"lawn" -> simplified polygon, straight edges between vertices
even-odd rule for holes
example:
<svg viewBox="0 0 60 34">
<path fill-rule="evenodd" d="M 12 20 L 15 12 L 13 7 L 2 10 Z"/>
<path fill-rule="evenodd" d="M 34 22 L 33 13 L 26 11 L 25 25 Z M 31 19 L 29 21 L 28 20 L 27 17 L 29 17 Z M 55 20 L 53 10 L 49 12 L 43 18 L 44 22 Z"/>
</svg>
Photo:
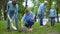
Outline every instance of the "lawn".
<svg viewBox="0 0 60 34">
<path fill-rule="evenodd" d="M 11 32 L 7 32 L 7 25 L 6 21 L 0 21 L 0 34 L 60 34 L 60 23 L 56 23 L 55 25 L 56 26 L 52 28 L 51 26 L 50 28 L 50 22 L 47 22 L 47 24 L 48 26 L 41 27 L 39 26 L 39 22 L 35 22 L 35 24 L 33 26 L 33 31 L 31 32 L 22 32 L 14 31 L 11 26 L 11 30 L 13 30 Z M 18 24 L 19 28 L 19 30 L 21 30 L 20 21 Z"/>
</svg>

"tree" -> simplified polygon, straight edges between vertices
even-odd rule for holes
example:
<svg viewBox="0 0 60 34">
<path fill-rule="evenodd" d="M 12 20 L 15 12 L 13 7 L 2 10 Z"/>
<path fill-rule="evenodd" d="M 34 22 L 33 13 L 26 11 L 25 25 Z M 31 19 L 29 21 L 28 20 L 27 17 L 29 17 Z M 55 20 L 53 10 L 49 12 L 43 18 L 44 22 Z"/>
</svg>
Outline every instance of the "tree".
<svg viewBox="0 0 60 34">
<path fill-rule="evenodd" d="M 59 18 L 58 14 L 59 14 L 60 9 L 59 5 L 60 7 L 60 0 L 56 0 L 57 2 L 57 8 L 56 6 L 57 12 L 57 21 L 59 24 Z"/>
<path fill-rule="evenodd" d="M 8 3 L 8 0 L 0 0 L 0 18 L 2 16 L 1 12 L 5 12 L 4 11 L 7 1 Z M 3 11 L 1 11 L 1 10 L 2 10 Z"/>
</svg>

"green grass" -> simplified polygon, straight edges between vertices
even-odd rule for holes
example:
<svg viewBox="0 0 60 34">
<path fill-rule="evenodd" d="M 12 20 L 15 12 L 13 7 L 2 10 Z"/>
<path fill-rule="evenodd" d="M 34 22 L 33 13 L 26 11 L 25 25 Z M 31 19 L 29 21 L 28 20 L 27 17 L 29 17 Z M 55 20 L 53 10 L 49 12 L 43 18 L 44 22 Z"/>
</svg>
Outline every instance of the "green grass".
<svg viewBox="0 0 60 34">
<path fill-rule="evenodd" d="M 55 24 L 55 27 L 52 28 L 50 27 L 50 23 L 49 22 L 47 23 L 48 26 L 45 26 L 41 28 L 39 25 L 39 22 L 37 22 L 33 25 L 33 31 L 32 32 L 27 32 L 27 33 L 24 32 L 18 32 L 18 31 L 15 31 L 11 28 L 12 32 L 7 32 L 7 24 L 6 21 L 0 21 L 0 34 L 60 34 L 60 23 L 57 23 Z M 18 26 L 19 26 L 19 30 L 21 30 L 20 22 L 18 23 Z M 48 27 L 49 26 L 49 27 Z"/>
</svg>

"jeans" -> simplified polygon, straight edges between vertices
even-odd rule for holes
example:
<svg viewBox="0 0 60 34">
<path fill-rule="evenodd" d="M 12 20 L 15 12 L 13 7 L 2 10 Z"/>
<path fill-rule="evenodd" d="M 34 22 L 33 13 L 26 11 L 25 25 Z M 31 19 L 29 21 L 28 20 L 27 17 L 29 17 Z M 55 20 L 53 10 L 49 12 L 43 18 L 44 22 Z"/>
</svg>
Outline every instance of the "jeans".
<svg viewBox="0 0 60 34">
<path fill-rule="evenodd" d="M 7 23 L 7 29 L 10 29 L 10 20 L 8 18 Z M 15 18 L 16 28 L 18 28 L 18 20 L 19 19 Z"/>
<path fill-rule="evenodd" d="M 37 15 L 39 16 L 40 22 L 40 26 L 43 26 L 43 18 L 42 14 Z"/>
<path fill-rule="evenodd" d="M 31 28 L 34 23 L 34 21 L 32 20 L 28 20 L 25 22 L 25 26 L 28 28 Z"/>
</svg>

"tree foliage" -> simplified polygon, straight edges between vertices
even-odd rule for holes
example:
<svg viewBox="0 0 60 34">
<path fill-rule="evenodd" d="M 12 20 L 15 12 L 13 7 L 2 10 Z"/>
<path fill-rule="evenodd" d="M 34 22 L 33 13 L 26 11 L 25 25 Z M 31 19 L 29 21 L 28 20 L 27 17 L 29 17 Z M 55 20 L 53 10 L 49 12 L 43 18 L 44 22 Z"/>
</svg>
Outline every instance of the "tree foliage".
<svg viewBox="0 0 60 34">
<path fill-rule="evenodd" d="M 17 3 L 19 7 L 18 10 L 19 16 L 20 14 L 23 15 L 24 13 L 25 7 L 21 4 L 25 1 L 23 0 L 17 0 Z M 60 0 L 47 0 L 48 2 L 47 10 L 48 9 L 49 10 L 53 1 L 56 1 L 58 3 L 56 5 L 58 6 L 56 8 L 59 13 L 60 9 Z M 8 1 L 9 0 L 0 0 L 0 17 L 1 15 L 1 9 L 4 11 L 6 5 Z M 39 5 L 40 3 L 44 1 L 45 0 L 39 0 L 39 3 L 36 5 L 36 4 L 35 0 L 33 0 L 34 6 L 33 8 L 32 6 L 31 10 L 36 11 L 37 11 L 38 7 L 34 10 L 34 8 L 36 6 L 40 6 Z"/>
</svg>

